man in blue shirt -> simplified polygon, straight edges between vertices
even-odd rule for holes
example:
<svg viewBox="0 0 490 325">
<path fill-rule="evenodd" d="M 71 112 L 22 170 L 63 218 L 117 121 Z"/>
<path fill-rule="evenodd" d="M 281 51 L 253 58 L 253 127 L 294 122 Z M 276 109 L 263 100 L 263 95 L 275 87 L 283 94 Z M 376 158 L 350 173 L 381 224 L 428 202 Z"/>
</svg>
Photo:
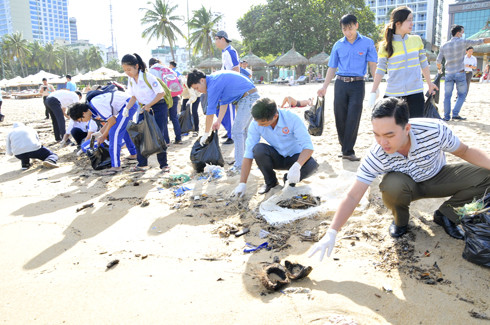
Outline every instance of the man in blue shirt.
<svg viewBox="0 0 490 325">
<path fill-rule="evenodd" d="M 177 67 L 177 63 L 175 61 L 171 61 L 170 60 L 169 65 L 172 71 L 174 71 L 177 75 L 178 78 L 180 78 L 182 74 L 178 71 L 176 67 Z"/>
<path fill-rule="evenodd" d="M 318 163 L 312 158 L 313 148 L 310 136 L 302 120 L 295 114 L 289 111 L 278 110 L 275 102 L 267 97 L 257 101 L 252 108 L 252 115 L 254 120 L 249 126 L 244 157 L 241 170 L 240 183 L 233 192 L 234 196 L 243 196 L 246 190 L 246 184 L 254 158 L 265 179 L 265 184 L 259 189 L 258 194 L 264 194 L 277 185 L 278 181 L 274 170 L 289 170 L 283 179 L 291 184 L 296 184 L 301 180 L 310 176 L 318 167 Z M 261 136 L 268 143 L 260 143 Z"/>
<path fill-rule="evenodd" d="M 364 77 L 367 71 L 368 63 L 372 75 L 375 75 L 377 60 L 377 55 L 374 43 L 370 38 L 363 36 L 357 32 L 359 26 L 357 19 L 354 15 L 348 14 L 341 17 L 340 24 L 344 37 L 337 41 L 332 49 L 329 64 L 329 68 L 322 88 L 318 90 L 318 96 L 325 96 L 330 81 L 337 75 L 334 92 L 334 112 L 339 142 L 342 148 L 341 158 L 356 161 L 361 160 L 355 154 L 354 147 L 357 137 L 362 110 L 362 104 L 365 92 Z"/>
<path fill-rule="evenodd" d="M 66 89 L 70 91 L 76 91 L 77 89 L 76 85 L 75 83 L 71 81 L 71 75 L 66 75 L 66 81 L 67 81 L 66 85 Z"/>
<path fill-rule="evenodd" d="M 253 83 L 247 78 L 233 71 L 226 71 L 222 70 L 207 76 L 201 71 L 197 70 L 193 70 L 187 77 L 187 83 L 188 87 L 207 95 L 206 121 L 205 132 L 200 141 L 202 146 L 209 136 L 211 129 L 218 130 L 227 110 L 228 104 L 235 103 L 237 109 L 235 121 L 232 128 L 232 136 L 234 140 L 235 150 L 235 157 L 234 170 L 240 170 L 242 163 L 245 147 L 245 140 L 247 136 L 247 129 L 252 119 L 251 112 L 252 104 L 260 97 Z M 219 112 L 217 121 L 213 123 L 214 115 L 219 107 Z"/>
</svg>

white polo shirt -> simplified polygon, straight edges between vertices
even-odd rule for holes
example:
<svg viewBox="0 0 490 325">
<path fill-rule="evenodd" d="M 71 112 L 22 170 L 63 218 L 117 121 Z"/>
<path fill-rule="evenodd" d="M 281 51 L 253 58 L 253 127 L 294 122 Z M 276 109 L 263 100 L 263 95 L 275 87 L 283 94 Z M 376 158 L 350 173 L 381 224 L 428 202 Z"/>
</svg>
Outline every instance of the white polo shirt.
<svg viewBox="0 0 490 325">
<path fill-rule="evenodd" d="M 112 98 L 112 93 L 105 93 L 97 96 L 92 99 L 90 103 L 92 107 L 90 107 L 95 119 L 97 116 L 105 120 L 109 119 L 111 116 L 117 116 L 120 111 L 124 108 L 131 97 L 130 93 L 119 91 L 115 91 Z M 111 103 L 111 97 L 112 99 L 112 106 Z"/>
<path fill-rule="evenodd" d="M 465 69 L 464 67 L 465 72 L 471 72 L 474 70 L 471 68 L 465 66 L 468 65 L 477 66 L 477 59 L 473 56 L 469 57 L 469 59 L 467 55 L 464 56 L 464 61 Z"/>
<path fill-rule="evenodd" d="M 66 108 L 71 105 L 75 103 L 79 102 L 80 98 L 79 97 L 76 93 L 72 91 L 63 90 L 59 90 L 51 93 L 48 97 L 53 97 L 57 99 L 60 103 L 62 108 Z"/>
<path fill-rule="evenodd" d="M 150 73 L 146 73 L 147 80 L 151 87 L 151 89 L 145 81 L 143 76 L 143 72 L 140 71 L 138 77 L 138 82 L 135 81 L 134 78 L 128 77 L 128 82 L 127 93 L 131 96 L 135 96 L 138 102 L 145 105 L 151 103 L 156 96 L 160 93 L 164 93 L 164 89 L 158 81 L 155 76 Z"/>
<path fill-rule="evenodd" d="M 80 122 L 70 119 L 68 126 L 66 130 L 66 134 L 71 134 L 72 129 L 74 128 L 78 128 L 85 132 L 89 132 L 92 133 L 97 132 L 98 127 L 97 126 L 96 122 L 94 120 L 90 120 L 87 122 Z"/>
</svg>

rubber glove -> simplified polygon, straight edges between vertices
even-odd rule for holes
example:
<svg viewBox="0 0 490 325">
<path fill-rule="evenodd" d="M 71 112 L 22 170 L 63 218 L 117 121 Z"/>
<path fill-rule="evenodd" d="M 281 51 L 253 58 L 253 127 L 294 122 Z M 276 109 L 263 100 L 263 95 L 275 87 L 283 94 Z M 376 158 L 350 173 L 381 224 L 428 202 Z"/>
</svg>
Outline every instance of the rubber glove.
<svg viewBox="0 0 490 325">
<path fill-rule="evenodd" d="M 200 139 L 200 145 L 203 146 L 205 145 L 205 143 L 209 137 L 211 133 L 209 132 L 204 132 Z"/>
<path fill-rule="evenodd" d="M 123 117 L 129 117 L 129 108 L 127 107 L 125 107 L 122 113 L 123 115 Z"/>
<path fill-rule="evenodd" d="M 300 179 L 300 175 L 301 165 L 297 162 L 295 162 L 291 167 L 288 172 L 287 179 L 288 180 L 290 184 L 294 184 L 299 183 Z"/>
<path fill-rule="evenodd" d="M 370 95 L 368 103 L 368 107 L 371 108 L 373 108 L 376 102 L 377 94 L 376 92 L 371 92 Z"/>
<path fill-rule="evenodd" d="M 325 254 L 325 252 L 328 248 L 327 255 L 329 258 L 331 254 L 335 245 L 335 243 L 337 232 L 336 230 L 329 228 L 326 233 L 319 242 L 314 245 L 311 249 L 309 253 L 309 257 L 311 257 L 319 251 L 320 251 L 319 261 L 320 260 L 321 262 Z"/>
<path fill-rule="evenodd" d="M 239 184 L 234 190 L 231 195 L 232 197 L 237 196 L 235 197 L 240 197 L 240 198 L 244 196 L 246 189 L 246 183 L 239 183 Z"/>
</svg>

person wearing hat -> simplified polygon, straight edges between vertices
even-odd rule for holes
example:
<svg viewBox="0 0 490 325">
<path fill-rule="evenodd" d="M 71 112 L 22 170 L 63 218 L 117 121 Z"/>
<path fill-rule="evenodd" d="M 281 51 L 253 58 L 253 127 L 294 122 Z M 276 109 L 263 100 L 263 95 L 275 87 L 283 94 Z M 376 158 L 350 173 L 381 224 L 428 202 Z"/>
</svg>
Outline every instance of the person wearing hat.
<svg viewBox="0 0 490 325">
<path fill-rule="evenodd" d="M 237 51 L 229 44 L 232 42 L 225 31 L 218 31 L 215 36 L 215 44 L 218 48 L 222 50 L 222 70 L 231 70 L 240 73 L 240 64 L 239 57 Z M 227 139 L 223 144 L 233 144 L 234 142 L 232 138 L 232 129 L 235 118 L 235 107 L 233 104 L 229 104 L 225 115 L 221 123 L 225 128 L 227 132 Z M 218 117 L 219 110 L 215 113 Z"/>
<path fill-rule="evenodd" d="M 247 64 L 247 61 L 243 60 L 241 60 L 240 63 L 240 73 L 250 79 L 252 79 L 252 74 L 250 70 L 246 68 Z"/>
</svg>

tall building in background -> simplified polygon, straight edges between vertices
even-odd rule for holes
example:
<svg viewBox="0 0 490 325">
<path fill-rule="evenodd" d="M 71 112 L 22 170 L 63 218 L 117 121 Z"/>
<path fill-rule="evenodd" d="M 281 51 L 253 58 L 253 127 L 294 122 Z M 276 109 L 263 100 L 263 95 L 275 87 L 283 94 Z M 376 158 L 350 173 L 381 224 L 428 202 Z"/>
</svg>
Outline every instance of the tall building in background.
<svg viewBox="0 0 490 325">
<path fill-rule="evenodd" d="M 70 32 L 70 37 L 71 43 L 76 43 L 78 39 L 77 25 L 77 21 L 75 17 L 71 17 L 69 18 Z"/>
<path fill-rule="evenodd" d="M 220 21 L 215 25 L 216 30 L 218 31 L 223 30 L 227 32 L 228 34 L 228 31 L 226 31 L 226 25 L 224 19 L 224 14 L 220 12 L 217 11 L 212 13 L 212 19 L 217 18 L 215 17 L 220 16 L 222 17 Z"/>
<path fill-rule="evenodd" d="M 428 43 L 427 49 L 432 50 L 438 48 L 441 44 L 442 15 L 443 11 L 443 4 L 444 0 L 365 0 L 367 6 L 375 13 L 375 24 L 385 24 L 389 22 L 391 11 L 395 8 L 401 6 L 407 6 L 413 11 L 413 20 L 414 24 L 412 34 L 418 35 Z"/>
<path fill-rule="evenodd" d="M 449 26 L 456 25 L 461 25 L 464 27 L 465 37 L 467 38 L 473 35 L 485 27 L 490 20 L 490 0 L 480 1 L 468 1 L 460 0 L 453 4 L 449 4 Z M 448 41 L 451 37 L 451 32 L 449 27 L 448 32 Z"/>
<path fill-rule="evenodd" d="M 18 31 L 22 33 L 24 38 L 30 41 L 36 40 L 44 44 L 59 39 L 70 41 L 70 30 L 68 18 L 68 0 L 0 0 L 0 36 Z"/>
</svg>

